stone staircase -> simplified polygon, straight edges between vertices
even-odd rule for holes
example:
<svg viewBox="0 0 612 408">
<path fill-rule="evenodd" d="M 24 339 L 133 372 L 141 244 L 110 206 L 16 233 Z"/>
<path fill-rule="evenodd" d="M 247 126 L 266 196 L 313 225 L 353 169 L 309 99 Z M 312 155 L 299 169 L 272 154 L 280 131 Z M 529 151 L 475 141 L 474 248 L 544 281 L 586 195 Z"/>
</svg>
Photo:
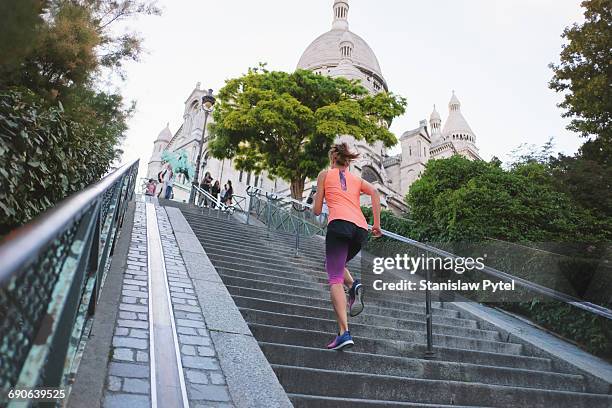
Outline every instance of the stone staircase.
<svg viewBox="0 0 612 408">
<path fill-rule="evenodd" d="M 499 332 L 482 329 L 479 321 L 467 318 L 446 305 L 434 302 L 434 343 L 437 355 L 436 360 L 425 360 L 425 310 L 423 302 L 406 294 L 391 295 L 366 292 L 366 311 L 349 322 L 356 346 L 345 352 L 328 351 L 324 347 L 331 339 L 337 327 L 331 307 L 324 265 L 324 241 L 319 237 L 301 239 L 300 256 L 294 257 L 295 236 L 246 225 L 215 212 L 204 214 L 199 210 L 182 205 L 172 204 L 179 206 L 221 277 L 295 407 L 375 407 L 382 406 L 427 407 L 467 406 L 474 407 L 612 407 L 612 396 L 587 392 L 584 376 L 559 370 L 550 359 L 527 355 L 522 345 L 504 342 Z M 361 265 L 353 261 L 349 268 L 356 273 Z"/>
</svg>

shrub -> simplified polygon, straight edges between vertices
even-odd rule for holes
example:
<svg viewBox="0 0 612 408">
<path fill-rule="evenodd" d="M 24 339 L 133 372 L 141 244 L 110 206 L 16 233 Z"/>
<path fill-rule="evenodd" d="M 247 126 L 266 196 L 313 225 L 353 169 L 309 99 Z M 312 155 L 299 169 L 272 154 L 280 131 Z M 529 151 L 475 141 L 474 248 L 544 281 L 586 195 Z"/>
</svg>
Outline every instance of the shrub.
<svg viewBox="0 0 612 408">
<path fill-rule="evenodd" d="M 54 106 L 49 106 L 32 92 L 21 89 L 11 89 L 0 93 L 0 195 L 0 235 L 4 235 L 12 229 L 26 222 L 72 193 L 82 189 L 97 180 L 107 172 L 111 163 L 117 157 L 116 144 L 124 130 L 124 126 L 119 126 L 114 122 L 109 120 L 102 123 L 104 115 L 98 114 L 81 123 L 71 120 L 60 103 Z M 93 103 L 105 104 L 101 95 L 91 95 Z M 120 100 L 106 100 L 106 108 L 120 104 Z M 123 111 L 117 119 L 121 123 L 127 112 Z"/>
</svg>

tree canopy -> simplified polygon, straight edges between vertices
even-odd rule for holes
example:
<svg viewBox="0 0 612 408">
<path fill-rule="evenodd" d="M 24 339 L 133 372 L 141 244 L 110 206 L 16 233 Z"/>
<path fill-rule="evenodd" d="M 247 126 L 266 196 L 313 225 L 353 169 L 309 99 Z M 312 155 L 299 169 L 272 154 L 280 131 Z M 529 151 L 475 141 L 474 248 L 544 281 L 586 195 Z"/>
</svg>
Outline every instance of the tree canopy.
<svg viewBox="0 0 612 408">
<path fill-rule="evenodd" d="M 565 29 L 562 35 L 567 41 L 561 52 L 559 65 L 551 64 L 554 76 L 550 83 L 550 87 L 555 91 L 564 93 L 564 99 L 560 106 L 565 109 L 564 116 L 573 118 L 569 126 L 570 130 L 578 132 L 583 136 L 595 136 L 606 139 L 609 144 L 612 140 L 612 57 L 612 2 L 608 0 L 586 0 L 581 3 L 585 10 L 585 21 L 581 24 L 575 24 Z"/>
<path fill-rule="evenodd" d="M 597 174 L 600 168 L 593 168 L 594 162 L 571 158 L 559 161 L 554 158 L 543 159 L 541 153 L 548 150 L 546 146 L 530 158 L 523 154 L 517 156 L 519 161 L 504 169 L 497 162 L 470 161 L 460 156 L 429 161 L 421 178 L 413 183 L 407 196 L 411 222 L 400 220 L 387 228 L 402 228 L 413 239 L 433 242 L 456 253 L 482 256 L 482 251 L 495 254 L 486 264 L 538 283 L 559 285 L 606 307 L 610 307 L 609 297 L 610 277 L 602 259 L 609 254 L 609 243 L 612 236 L 612 217 L 600 208 L 610 205 L 610 201 L 601 202 L 597 193 L 597 184 L 604 175 Z M 557 333 L 577 341 L 590 352 L 610 358 L 610 325 L 606 318 L 597 318 L 561 302 L 524 301 L 496 304 L 500 307 L 522 314 Z M 579 183 L 587 183 L 581 189 Z"/>
<path fill-rule="evenodd" d="M 251 69 L 243 76 L 229 80 L 219 92 L 217 105 L 213 114 L 214 122 L 210 127 L 213 137 L 209 145 L 213 156 L 219 158 L 233 158 L 237 169 L 258 172 L 266 171 L 273 177 L 278 177 L 291 183 L 291 196 L 301 201 L 306 178 L 314 178 L 328 163 L 327 153 L 338 136 L 349 135 L 368 142 L 382 141 L 385 146 L 392 146 L 398 141 L 388 128 L 392 120 L 404 112 L 406 104 L 405 99 L 389 93 L 369 94 L 367 90 L 356 81 L 319 75 L 307 70 L 298 70 L 292 73 L 269 71 L 263 67 Z"/>
<path fill-rule="evenodd" d="M 136 0 L 24 0 L 0 2 L 0 186 L 0 236 L 27 221 L 72 193 L 81 189 L 103 176 L 121 153 L 119 146 L 127 129 L 127 122 L 133 110 L 133 104 L 126 104 L 119 92 L 100 92 L 99 78 L 103 71 L 122 74 L 122 64 L 127 60 L 136 60 L 141 52 L 141 40 L 136 33 L 116 34 L 115 23 L 140 15 L 160 14 L 153 2 Z"/>
<path fill-rule="evenodd" d="M 479 161 L 471 161 L 459 155 L 448 159 L 429 161 L 421 178 L 413 183 L 407 196 L 414 225 L 415 238 L 434 241 L 454 241 L 469 240 L 478 241 L 488 238 L 493 238 L 515 242 L 560 241 L 575 241 L 586 242 L 591 240 L 610 239 L 612 232 L 609 226 L 602 230 L 593 213 L 582 206 L 560 189 L 549 166 L 535 161 L 517 164 L 507 171 L 495 164 Z"/>
<path fill-rule="evenodd" d="M 564 116 L 573 118 L 568 129 L 578 132 L 581 136 L 589 138 L 574 155 L 569 156 L 561 154 L 549 161 L 558 189 L 569 195 L 579 205 L 592 213 L 595 221 L 594 227 L 609 231 L 611 227 L 612 209 L 612 19 L 612 3 L 608 0 L 588 0 L 583 2 L 585 21 L 581 24 L 574 24 L 566 28 L 562 35 L 567 41 L 562 50 L 559 65 L 551 64 L 554 74 L 549 86 L 556 91 L 564 94 L 564 99 L 560 106 L 565 109 Z"/>
</svg>

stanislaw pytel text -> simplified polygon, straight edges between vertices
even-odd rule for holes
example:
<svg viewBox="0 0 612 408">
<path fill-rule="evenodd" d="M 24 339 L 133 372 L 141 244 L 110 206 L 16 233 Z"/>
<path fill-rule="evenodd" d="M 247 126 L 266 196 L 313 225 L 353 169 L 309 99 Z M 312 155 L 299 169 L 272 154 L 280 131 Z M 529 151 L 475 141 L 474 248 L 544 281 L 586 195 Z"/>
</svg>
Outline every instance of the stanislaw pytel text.
<svg viewBox="0 0 612 408">
<path fill-rule="evenodd" d="M 404 280 L 393 282 L 385 282 L 381 280 L 377 280 L 373 282 L 373 288 L 378 291 L 414 291 L 418 290 L 447 291 L 490 291 L 494 293 L 498 291 L 512 291 L 516 288 L 514 280 L 509 282 L 499 281 L 484 280 L 480 282 L 464 282 L 460 280 L 456 281 L 440 282 L 433 282 L 425 280 L 421 280 L 417 282 L 413 281 Z"/>
</svg>

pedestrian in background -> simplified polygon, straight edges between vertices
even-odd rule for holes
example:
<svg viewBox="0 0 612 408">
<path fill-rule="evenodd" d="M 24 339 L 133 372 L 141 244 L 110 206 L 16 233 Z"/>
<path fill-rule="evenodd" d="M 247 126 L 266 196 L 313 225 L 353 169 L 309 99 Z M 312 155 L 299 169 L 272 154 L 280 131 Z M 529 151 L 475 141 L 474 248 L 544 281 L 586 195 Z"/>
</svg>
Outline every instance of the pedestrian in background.
<svg viewBox="0 0 612 408">
<path fill-rule="evenodd" d="M 162 190 L 163 198 L 167 199 L 171 199 L 173 196 L 173 189 L 174 177 L 172 165 L 167 162 L 166 168 L 163 172 L 162 177 L 163 182 L 163 186 Z"/>
<path fill-rule="evenodd" d="M 218 180 L 214 182 L 214 184 L 211 189 L 211 195 L 213 196 L 214 200 L 212 204 L 212 207 L 215 208 L 217 203 L 220 191 L 220 184 Z"/>
<path fill-rule="evenodd" d="M 226 183 L 220 191 L 219 199 L 221 204 L 225 204 L 225 199 L 228 189 L 228 187 Z"/>
<path fill-rule="evenodd" d="M 232 183 L 229 179 L 226 185 L 227 187 L 224 197 L 223 201 L 225 205 L 229 206 L 232 205 L 233 191 Z"/>
<path fill-rule="evenodd" d="M 204 191 L 209 194 L 211 193 L 212 182 L 213 180 L 211 176 L 210 172 L 206 172 L 206 173 L 200 184 L 200 188 Z M 205 194 L 200 194 L 200 198 L 199 203 L 201 207 L 202 203 L 204 206 L 208 206 L 209 199 L 208 198 Z"/>
<path fill-rule="evenodd" d="M 145 195 L 150 196 L 154 196 L 157 187 L 157 183 L 153 180 L 155 179 L 149 179 L 145 189 Z"/>
</svg>

